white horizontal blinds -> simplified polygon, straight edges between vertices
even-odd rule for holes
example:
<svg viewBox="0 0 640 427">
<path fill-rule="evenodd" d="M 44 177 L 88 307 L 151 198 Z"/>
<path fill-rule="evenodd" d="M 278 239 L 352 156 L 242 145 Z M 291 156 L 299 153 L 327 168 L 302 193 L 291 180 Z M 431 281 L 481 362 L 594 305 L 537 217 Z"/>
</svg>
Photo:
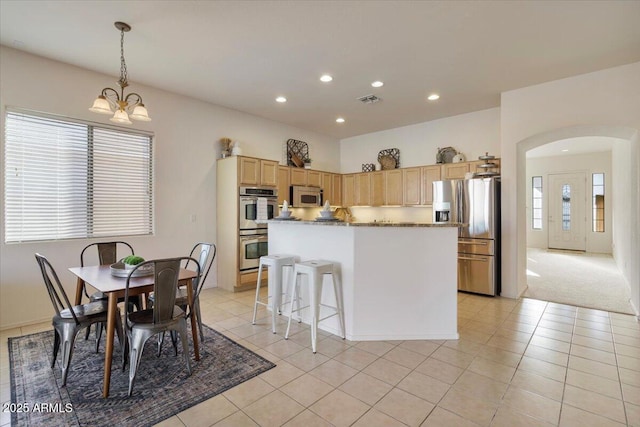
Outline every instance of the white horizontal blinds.
<svg viewBox="0 0 640 427">
<path fill-rule="evenodd" d="M 14 242 L 141 234 L 152 234 L 152 179 L 151 136 L 101 128 L 89 124 L 18 111 L 7 111 L 5 126 L 5 242 Z"/>
<path fill-rule="evenodd" d="M 92 203 L 89 207 L 93 214 L 92 231 L 94 236 L 102 236 L 152 234 L 152 146 L 149 136 L 126 133 L 109 129 L 93 128 L 93 174 Z"/>
</svg>

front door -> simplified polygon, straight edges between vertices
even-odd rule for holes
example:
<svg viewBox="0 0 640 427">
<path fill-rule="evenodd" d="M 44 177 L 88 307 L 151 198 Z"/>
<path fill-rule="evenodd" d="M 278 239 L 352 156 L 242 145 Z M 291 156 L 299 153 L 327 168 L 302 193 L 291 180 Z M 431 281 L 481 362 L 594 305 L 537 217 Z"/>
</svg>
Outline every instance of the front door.
<svg viewBox="0 0 640 427">
<path fill-rule="evenodd" d="M 549 237 L 548 247 L 554 249 L 577 250 L 586 251 L 586 227 L 587 223 L 586 214 L 586 177 L 584 173 L 568 173 L 566 174 L 555 174 L 549 175 L 549 214 L 548 223 Z"/>
</svg>

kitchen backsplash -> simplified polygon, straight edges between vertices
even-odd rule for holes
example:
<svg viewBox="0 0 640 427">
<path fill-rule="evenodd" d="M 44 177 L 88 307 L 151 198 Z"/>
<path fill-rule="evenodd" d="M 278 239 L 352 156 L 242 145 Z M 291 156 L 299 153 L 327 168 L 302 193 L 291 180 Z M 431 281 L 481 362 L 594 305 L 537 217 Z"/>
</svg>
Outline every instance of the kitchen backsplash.
<svg viewBox="0 0 640 427">
<path fill-rule="evenodd" d="M 354 222 L 407 222 L 428 223 L 432 222 L 432 207 L 351 207 L 350 210 L 352 214 Z M 292 215 L 303 220 L 313 220 L 319 216 L 319 211 L 323 208 L 291 208 Z"/>
</svg>

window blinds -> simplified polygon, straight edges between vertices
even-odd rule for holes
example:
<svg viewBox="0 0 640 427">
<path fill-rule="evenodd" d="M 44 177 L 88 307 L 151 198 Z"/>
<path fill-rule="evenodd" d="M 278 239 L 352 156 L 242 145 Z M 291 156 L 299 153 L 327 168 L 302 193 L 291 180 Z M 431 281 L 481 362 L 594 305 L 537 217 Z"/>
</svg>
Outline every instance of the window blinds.
<svg viewBox="0 0 640 427">
<path fill-rule="evenodd" d="M 153 233 L 153 204 L 152 135 L 144 134 L 28 112 L 8 110 L 5 122 L 5 242 L 17 242 L 130 235 L 146 235 Z"/>
</svg>

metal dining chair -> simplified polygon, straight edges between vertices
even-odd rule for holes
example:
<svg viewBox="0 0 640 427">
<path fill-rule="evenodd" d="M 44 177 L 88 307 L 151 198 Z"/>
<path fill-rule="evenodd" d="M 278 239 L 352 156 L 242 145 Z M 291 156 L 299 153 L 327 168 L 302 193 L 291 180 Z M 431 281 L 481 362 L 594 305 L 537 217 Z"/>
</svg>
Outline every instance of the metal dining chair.
<svg viewBox="0 0 640 427">
<path fill-rule="evenodd" d="M 192 249 L 189 255 L 190 258 L 195 258 L 197 254 L 199 264 L 204 275 L 199 275 L 199 277 L 193 281 L 193 293 L 194 297 L 193 306 L 193 312 L 189 312 L 187 318 L 195 314 L 200 334 L 201 342 L 204 342 L 204 337 L 199 300 L 199 293 L 203 287 L 215 258 L 217 251 L 216 245 L 212 243 L 198 242 Z M 179 306 L 186 312 L 188 304 L 188 294 L 186 289 L 178 288 L 176 295 L 176 300 L 175 304 Z M 163 340 L 163 335 L 158 337 L 158 355 L 160 354 Z M 151 306 L 154 302 L 154 294 L 151 294 L 148 299 Z M 186 263 L 185 268 L 189 268 L 189 262 Z"/>
<path fill-rule="evenodd" d="M 58 353 L 62 344 L 62 386 L 66 385 L 67 377 L 76 335 L 81 329 L 88 328 L 93 324 L 107 321 L 107 312 L 108 305 L 107 301 L 99 301 L 78 305 L 72 305 L 61 283 L 55 270 L 47 259 L 43 255 L 36 253 L 35 256 L 41 271 L 45 285 L 56 314 L 52 319 L 52 324 L 54 328 L 54 340 L 53 357 L 51 368 L 54 368 Z M 120 343 L 124 343 L 122 333 L 122 322 L 118 311 L 116 319 L 116 329 Z M 96 346 L 96 353 L 99 347 Z"/>
<path fill-rule="evenodd" d="M 149 264 L 153 266 L 154 284 L 153 291 L 155 296 L 153 308 L 131 312 L 126 311 L 124 327 L 127 339 L 125 343 L 123 354 L 123 371 L 128 360 L 130 365 L 129 374 L 129 386 L 128 395 L 131 396 L 136 375 L 146 341 L 154 335 L 168 331 L 173 332 L 172 339 L 176 356 L 177 354 L 176 331 L 180 337 L 188 373 L 191 375 L 187 334 L 186 314 L 184 310 L 175 304 L 181 265 L 183 261 L 194 262 L 196 267 L 196 278 L 200 277 L 201 271 L 198 261 L 189 257 L 179 257 L 154 260 L 143 262 L 132 269 L 127 278 L 125 288 L 125 307 L 128 303 L 130 298 L 130 284 L 131 280 L 141 268 L 148 268 Z"/>
<path fill-rule="evenodd" d="M 84 247 L 80 255 L 81 266 L 85 267 L 85 254 L 89 248 L 96 247 L 98 256 L 99 265 L 110 265 L 118 262 L 118 258 L 117 254 L 119 246 L 123 248 L 128 248 L 130 255 L 134 255 L 134 249 L 129 243 L 122 241 L 113 241 L 109 242 L 100 242 L 92 243 Z M 83 288 L 83 292 L 90 302 L 104 301 L 108 301 L 108 295 L 98 291 L 90 295 L 87 293 L 86 284 Z M 98 348 L 104 326 L 103 322 L 96 325 L 96 349 Z M 140 310 L 141 307 L 140 297 L 135 297 L 132 301 L 133 306 Z M 89 338 L 90 328 L 87 328 L 85 340 Z M 124 298 L 119 298 L 117 302 L 122 302 Z"/>
</svg>

